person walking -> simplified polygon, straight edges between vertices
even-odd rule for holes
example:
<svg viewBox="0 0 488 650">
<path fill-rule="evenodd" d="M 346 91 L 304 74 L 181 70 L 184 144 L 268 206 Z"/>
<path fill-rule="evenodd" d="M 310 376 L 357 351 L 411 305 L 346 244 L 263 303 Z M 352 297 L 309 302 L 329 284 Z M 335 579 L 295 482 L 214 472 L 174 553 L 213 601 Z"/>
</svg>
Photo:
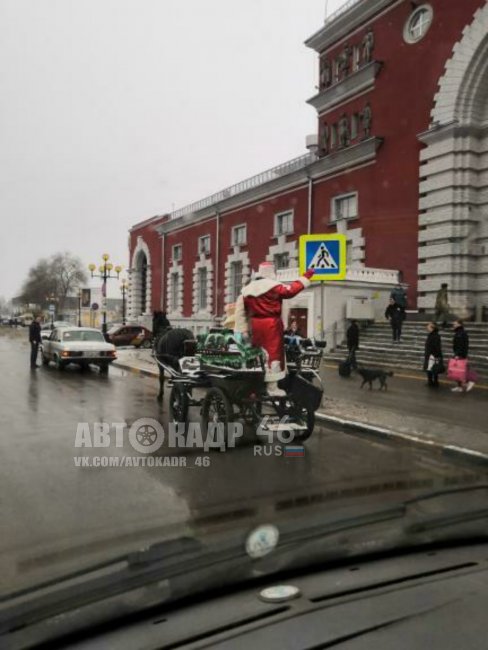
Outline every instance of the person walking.
<svg viewBox="0 0 488 650">
<path fill-rule="evenodd" d="M 359 342 L 360 334 L 359 327 L 356 320 L 351 320 L 348 328 L 346 333 L 346 337 L 348 350 L 348 360 L 352 369 L 356 370 L 358 366 L 357 365 L 356 353 L 359 348 Z"/>
<path fill-rule="evenodd" d="M 448 283 L 443 283 L 436 296 L 435 307 L 435 320 L 437 323 L 441 320 L 441 325 L 444 329 L 448 327 L 448 321 L 450 308 L 449 304 L 448 295 Z"/>
<path fill-rule="evenodd" d="M 405 311 L 403 307 L 395 302 L 394 298 L 390 298 L 389 304 L 385 312 L 385 316 L 390 322 L 392 330 L 393 342 L 396 343 L 400 343 L 401 339 L 402 328 L 403 322 L 405 319 Z"/>
<path fill-rule="evenodd" d="M 468 334 L 464 328 L 464 323 L 460 320 L 456 320 L 453 324 L 454 333 L 452 347 L 453 345 L 453 353 L 455 358 L 467 360 L 469 352 L 469 338 Z M 458 381 L 457 386 L 451 389 L 454 392 L 469 392 L 474 387 L 475 382 L 469 379 L 469 371 L 468 371 L 465 382 Z"/>
<path fill-rule="evenodd" d="M 428 335 L 425 343 L 424 362 L 423 368 L 427 375 L 428 383 L 426 384 L 430 387 L 439 387 L 439 380 L 438 382 L 439 371 L 442 371 L 443 364 L 442 343 L 438 328 L 436 323 L 430 322 L 427 326 Z"/>
<path fill-rule="evenodd" d="M 400 283 L 391 291 L 390 298 L 394 300 L 396 304 L 403 308 L 404 311 L 407 307 L 407 295 L 404 289 Z"/>
<path fill-rule="evenodd" d="M 37 316 L 32 322 L 29 327 L 29 340 L 31 347 L 30 366 L 32 370 L 38 368 L 37 361 L 39 346 L 42 342 L 41 335 L 41 317 Z"/>
</svg>

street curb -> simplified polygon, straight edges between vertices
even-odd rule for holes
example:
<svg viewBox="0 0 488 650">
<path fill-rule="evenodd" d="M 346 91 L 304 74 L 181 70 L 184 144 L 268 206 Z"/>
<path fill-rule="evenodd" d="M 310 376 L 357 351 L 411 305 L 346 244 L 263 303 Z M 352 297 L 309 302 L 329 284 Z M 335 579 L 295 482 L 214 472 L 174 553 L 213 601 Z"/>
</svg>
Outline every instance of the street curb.
<svg viewBox="0 0 488 650">
<path fill-rule="evenodd" d="M 439 452 L 444 455 L 461 458 L 477 464 L 488 465 L 488 454 L 481 453 L 473 450 L 455 445 L 445 445 L 441 443 L 412 434 L 399 432 L 386 428 L 370 424 L 316 412 L 316 418 L 319 420 L 337 428 L 346 429 L 352 433 L 362 433 L 377 438 L 391 440 L 400 440 L 420 448 L 432 450 Z"/>
<path fill-rule="evenodd" d="M 159 374 L 157 370 L 152 370 L 140 368 L 134 366 L 121 363 L 114 361 L 112 364 L 113 367 L 130 372 L 137 375 L 142 376 L 157 378 Z"/>
<path fill-rule="evenodd" d="M 420 448 L 436 451 L 446 456 L 457 457 L 477 464 L 488 465 L 488 455 L 455 445 L 446 445 L 413 434 L 394 431 L 394 430 L 358 421 L 345 419 L 337 416 L 329 415 L 320 412 L 316 412 L 316 418 L 336 428 L 346 429 L 353 434 L 365 434 L 377 438 L 385 440 L 399 440 Z M 113 366 L 140 376 L 156 378 L 160 375 L 157 370 L 152 370 L 140 368 L 119 362 L 113 362 Z"/>
</svg>

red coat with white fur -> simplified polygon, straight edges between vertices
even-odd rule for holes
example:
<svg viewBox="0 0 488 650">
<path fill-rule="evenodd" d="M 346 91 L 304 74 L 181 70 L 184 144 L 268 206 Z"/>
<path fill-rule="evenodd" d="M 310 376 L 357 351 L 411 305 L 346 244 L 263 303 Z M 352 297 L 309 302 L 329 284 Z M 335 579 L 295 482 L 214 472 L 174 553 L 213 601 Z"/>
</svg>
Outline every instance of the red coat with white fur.
<svg viewBox="0 0 488 650">
<path fill-rule="evenodd" d="M 279 362 L 281 370 L 273 373 L 273 377 L 267 372 L 267 380 L 275 381 L 285 376 L 284 349 L 284 329 L 281 317 L 282 311 L 282 300 L 294 297 L 311 283 L 307 276 L 303 276 L 298 280 L 286 285 L 274 280 L 264 278 L 253 281 L 244 288 L 236 303 L 236 321 L 235 330 L 242 333 L 250 333 L 253 346 L 264 348 L 268 355 L 268 363 L 270 367 L 273 361 Z"/>
</svg>

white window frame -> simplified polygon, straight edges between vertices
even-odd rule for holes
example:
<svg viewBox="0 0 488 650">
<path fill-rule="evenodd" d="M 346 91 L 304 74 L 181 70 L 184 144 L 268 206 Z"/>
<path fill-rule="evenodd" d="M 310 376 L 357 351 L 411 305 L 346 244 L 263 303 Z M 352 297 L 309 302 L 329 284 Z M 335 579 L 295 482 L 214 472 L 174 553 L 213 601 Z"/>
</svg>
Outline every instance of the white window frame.
<svg viewBox="0 0 488 650">
<path fill-rule="evenodd" d="M 432 6 L 429 4 L 422 4 L 415 9 L 410 15 L 405 23 L 403 35 L 405 42 L 409 44 L 414 44 L 423 39 L 428 32 L 432 24 L 434 16 L 434 12 Z M 420 23 L 420 31 L 416 34 L 412 34 L 412 28 L 416 20 L 423 14 L 425 14 L 427 19 Z"/>
<path fill-rule="evenodd" d="M 282 252 L 276 253 L 273 260 L 275 265 L 275 269 L 278 270 L 290 268 L 291 257 L 289 252 L 288 251 L 284 251 Z M 283 258 L 286 256 L 288 262 L 286 266 L 279 266 L 277 262 L 279 258 Z"/>
<path fill-rule="evenodd" d="M 359 218 L 359 201 L 358 192 L 350 192 L 343 194 L 332 197 L 331 202 L 330 222 L 337 223 L 338 221 L 345 220 L 349 221 Z M 337 207 L 340 202 L 349 199 L 353 198 L 354 196 L 356 203 L 356 214 L 349 216 L 338 215 L 337 211 Z"/>
<path fill-rule="evenodd" d="M 231 236 L 231 247 L 238 246 L 242 246 L 247 245 L 247 224 L 239 224 L 232 227 Z M 236 234 L 241 228 L 244 232 L 243 241 L 239 242 L 236 241 Z"/>
<path fill-rule="evenodd" d="M 209 255 L 211 251 L 211 237 L 208 233 L 207 235 L 200 236 L 198 240 L 198 255 L 204 254 L 205 255 Z M 205 250 L 203 247 L 203 243 L 208 241 L 208 246 L 205 246 Z"/>
<path fill-rule="evenodd" d="M 198 276 L 198 310 L 203 311 L 207 310 L 208 304 L 208 270 L 206 266 L 202 266 L 197 270 Z"/>
<path fill-rule="evenodd" d="M 241 260 L 231 261 L 230 268 L 230 286 L 231 302 L 235 302 L 241 293 L 244 282 L 243 280 L 244 274 L 244 265 Z M 240 265 L 241 271 L 240 279 L 241 277 L 240 286 L 237 288 L 235 281 L 235 277 L 234 270 L 238 264 Z"/>
<path fill-rule="evenodd" d="M 183 246 L 180 242 L 179 244 L 174 244 L 172 247 L 172 258 L 173 262 L 177 262 L 182 260 L 183 254 Z M 177 249 L 179 252 L 178 257 L 176 254 Z"/>
<path fill-rule="evenodd" d="M 287 210 L 282 212 L 275 214 L 274 219 L 274 236 L 277 237 L 284 235 L 286 236 L 294 233 L 294 210 Z M 278 226 L 278 225 L 283 217 L 286 217 L 290 219 L 290 228 L 285 231 L 281 231 Z"/>
<path fill-rule="evenodd" d="M 178 310 L 179 294 L 179 288 L 180 276 L 178 271 L 171 271 L 171 307 L 173 312 Z"/>
</svg>

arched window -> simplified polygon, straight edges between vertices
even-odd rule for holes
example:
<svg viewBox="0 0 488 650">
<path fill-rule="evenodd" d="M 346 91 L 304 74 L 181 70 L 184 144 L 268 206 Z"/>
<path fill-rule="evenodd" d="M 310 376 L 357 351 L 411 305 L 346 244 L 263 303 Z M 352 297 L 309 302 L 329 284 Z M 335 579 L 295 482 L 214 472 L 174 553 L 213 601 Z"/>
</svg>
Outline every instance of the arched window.
<svg viewBox="0 0 488 650">
<path fill-rule="evenodd" d="M 135 304 L 134 304 L 136 316 L 142 315 L 146 312 L 147 298 L 148 263 L 146 254 L 141 250 L 137 255 L 135 268 L 136 272 L 135 281 Z"/>
</svg>

